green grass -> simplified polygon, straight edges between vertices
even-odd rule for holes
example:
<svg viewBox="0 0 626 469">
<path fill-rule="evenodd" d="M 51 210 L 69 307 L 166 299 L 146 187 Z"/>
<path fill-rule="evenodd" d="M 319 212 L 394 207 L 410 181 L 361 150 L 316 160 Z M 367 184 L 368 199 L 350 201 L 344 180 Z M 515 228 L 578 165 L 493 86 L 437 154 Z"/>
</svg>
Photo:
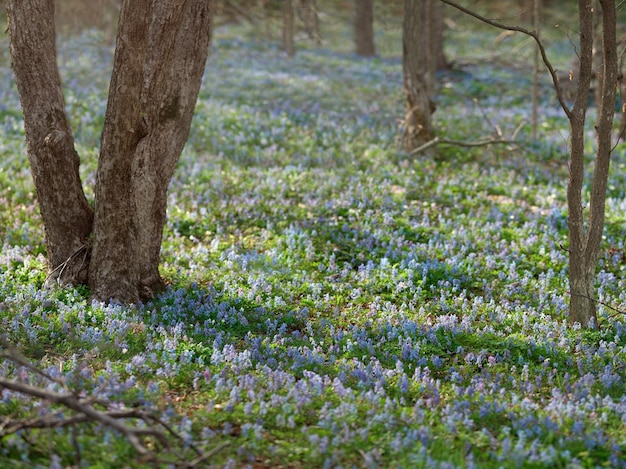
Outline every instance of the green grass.
<svg viewBox="0 0 626 469">
<path fill-rule="evenodd" d="M 245 24 L 217 30 L 189 140 L 170 188 L 161 267 L 169 289 L 150 303 L 125 307 L 91 302 L 86 287 L 47 288 L 44 234 L 34 199 L 15 89 L 3 87 L 0 183 L 0 323 L 4 333 L 31 361 L 73 391 L 127 408 L 141 408 L 154 413 L 185 441 L 171 437 L 167 451 L 151 437 L 145 442 L 167 462 L 198 457 L 188 443 L 208 452 L 221 447 L 205 464 L 217 467 L 621 467 L 624 453 L 626 329 L 623 316 L 600 304 L 601 330 L 589 331 L 568 327 L 567 318 L 566 127 L 547 86 L 543 87 L 540 142 L 530 142 L 529 125 L 523 125 L 516 145 L 469 148 L 440 146 L 436 158 L 408 157 L 398 146 L 399 118 L 404 115 L 398 23 L 381 17 L 379 58 L 364 61 L 351 54 L 349 34 L 340 16 L 323 24 L 326 42 L 321 49 L 301 40 L 296 57 L 288 59 Z M 528 79 L 515 68 L 493 62 L 493 35 L 452 14 L 457 27 L 448 33 L 450 58 L 476 62 L 441 77 L 435 121 L 440 136 L 472 141 L 493 134 L 495 123 L 509 136 L 528 115 Z M 122 436 L 97 424 L 81 424 L 58 429 L 31 429 L 0 437 L 1 467 L 150 467 Z M 59 41 L 59 62 L 69 90 L 67 106 L 76 134 L 86 192 L 91 198 L 111 57 L 97 32 Z M 624 158 L 622 144 L 616 148 L 610 180 L 604 250 L 597 277 L 599 299 L 624 310 Z M 72 412 L 3 390 L 0 409 L 3 420 Z M 0 376 L 62 391 L 62 387 L 3 358 Z M 555 31 L 546 34 L 558 62 L 569 63 L 572 55 Z M 526 60 L 523 39 L 510 38 L 496 52 Z M 0 72 L 11 76 L 5 56 Z"/>
</svg>

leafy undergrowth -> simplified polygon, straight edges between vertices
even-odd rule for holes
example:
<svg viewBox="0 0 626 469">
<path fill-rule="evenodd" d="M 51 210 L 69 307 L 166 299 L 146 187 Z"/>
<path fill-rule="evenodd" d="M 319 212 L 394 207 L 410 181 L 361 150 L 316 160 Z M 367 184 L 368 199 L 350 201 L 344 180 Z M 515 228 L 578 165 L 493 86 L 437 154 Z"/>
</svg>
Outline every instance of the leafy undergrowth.
<svg viewBox="0 0 626 469">
<path fill-rule="evenodd" d="M 226 37 L 215 41 L 189 142 L 170 189 L 169 216 L 164 237 L 162 271 L 171 286 L 151 303 L 127 307 L 89 302 L 86 289 L 45 289 L 44 243 L 24 155 L 23 132 L 15 90 L 6 86 L 1 89 L 4 130 L 0 179 L 2 253 L 0 257 L 0 325 L 6 336 L 51 377 L 63 379 L 75 392 L 157 412 L 184 440 L 208 451 L 228 442 L 206 463 L 221 467 L 624 467 L 626 444 L 626 328 L 623 315 L 600 305 L 601 329 L 591 332 L 567 327 L 566 245 L 564 120 L 550 99 L 543 100 L 543 143 L 469 149 L 442 146 L 437 160 L 403 155 L 397 148 L 398 117 L 403 115 L 400 62 L 396 59 L 363 60 L 326 50 L 302 50 L 290 61 L 271 48 Z M 439 129 L 454 140 L 489 135 L 491 121 L 510 134 L 527 114 L 525 81 L 511 87 L 516 74 L 484 65 L 463 73 L 443 75 L 436 117 Z M 0 439 L 1 467 L 142 467 L 130 443 L 115 432 L 94 424 L 62 429 L 25 430 Z M 89 34 L 60 45 L 62 74 L 72 77 L 68 110 L 75 124 L 87 192 L 92 184 L 99 128 L 103 119 L 106 85 L 90 78 L 108 74 L 111 54 Z M 605 250 L 597 277 L 600 300 L 618 307 L 626 303 L 624 267 L 625 160 L 621 146 L 616 153 L 609 189 Z M 28 418 L 63 411 L 58 408 L 3 389 L 0 418 Z M 42 386 L 43 378 L 7 360 L 0 362 L 0 376 Z M 481 108 L 459 95 L 479 98 Z M 524 126 L 519 143 L 530 131 Z M 0 71 L 8 76 L 8 63 Z"/>
</svg>

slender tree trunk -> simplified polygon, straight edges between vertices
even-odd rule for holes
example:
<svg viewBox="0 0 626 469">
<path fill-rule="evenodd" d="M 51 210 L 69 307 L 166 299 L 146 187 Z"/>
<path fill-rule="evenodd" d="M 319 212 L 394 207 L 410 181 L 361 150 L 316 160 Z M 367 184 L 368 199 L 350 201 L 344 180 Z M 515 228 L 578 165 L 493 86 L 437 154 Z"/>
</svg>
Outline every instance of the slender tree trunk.
<svg viewBox="0 0 626 469">
<path fill-rule="evenodd" d="M 73 135 L 66 116 L 56 57 L 53 0 L 5 0 L 12 63 L 23 111 L 28 155 L 40 210 L 45 228 L 48 262 L 52 278 L 63 283 L 85 283 L 87 279 L 88 253 L 87 245 L 93 222 L 93 212 L 84 195 L 79 175 L 79 158 L 74 146 Z"/>
<path fill-rule="evenodd" d="M 533 141 L 537 141 L 538 119 L 539 89 L 540 59 L 539 61 L 539 47 L 535 45 L 533 53 L 533 68 L 532 91 L 532 102 L 531 123 L 532 137 Z M 539 38 L 540 33 L 540 0 L 533 0 L 533 29 Z"/>
<path fill-rule="evenodd" d="M 376 55 L 374 35 L 374 0 L 355 0 L 354 31 L 356 51 L 357 55 L 365 57 L 371 57 Z"/>
<path fill-rule="evenodd" d="M 287 54 L 290 58 L 295 55 L 295 17 L 293 4 L 293 0 L 284 0 L 283 18 L 282 39 L 281 47 Z"/>
<path fill-rule="evenodd" d="M 317 0 L 309 0 L 308 3 L 310 10 L 311 27 L 315 42 L 316 46 L 321 46 L 322 42 L 321 37 L 319 14 Z"/>
<path fill-rule="evenodd" d="M 403 73 L 404 89 L 407 99 L 407 108 L 403 138 L 403 144 L 406 150 L 410 151 L 434 138 L 434 131 L 431 116 L 434 109 L 430 96 L 434 87 L 434 61 L 431 53 L 432 27 L 431 19 L 432 11 L 432 0 L 425 0 L 417 2 L 410 0 L 405 0 L 404 7 L 403 36 Z"/>
<path fill-rule="evenodd" d="M 132 302 L 140 298 L 148 298 L 164 286 L 158 271 L 158 266 L 162 232 L 165 220 L 167 187 L 187 137 L 208 52 L 211 19 L 209 2 L 202 0 L 178 1 L 124 0 L 122 8 L 96 184 L 94 237 L 89 279 L 94 296 L 106 300 L 111 298 L 124 302 Z"/>
<path fill-rule="evenodd" d="M 578 50 L 579 64 L 571 79 L 576 81 L 575 105 L 570 109 L 564 100 L 564 92 L 554 69 L 545 55 L 545 49 L 541 46 L 542 58 L 552 77 L 558 99 L 570 122 L 570 158 L 568 163 L 569 175 L 567 193 L 569 240 L 569 271 L 570 295 L 569 322 L 587 327 L 597 327 L 597 317 L 595 291 L 596 268 L 601 246 L 604 225 L 606 196 L 611 154 L 613 148 L 612 129 L 615 109 L 616 87 L 618 83 L 618 66 L 616 24 L 616 6 L 614 0 L 598 0 L 601 6 L 602 54 L 602 70 L 599 75 L 602 92 L 599 98 L 597 118 L 595 127 L 597 146 L 589 199 L 589 209 L 587 219 L 583 209 L 583 186 L 585 174 L 585 124 L 589 91 L 593 71 L 594 11 L 595 0 L 578 0 L 579 20 L 579 46 Z M 440 0 L 484 22 L 503 29 L 519 31 L 534 37 L 540 45 L 537 35 L 523 28 L 507 26 L 481 16 L 450 0 Z"/>
<path fill-rule="evenodd" d="M 594 94 L 595 105 L 599 108 L 602 100 L 603 92 L 602 80 L 603 66 L 603 48 L 602 25 L 602 17 L 601 6 L 599 0 L 595 0 L 592 2 L 593 12 L 593 48 L 592 71 L 592 79 L 595 79 Z"/>
<path fill-rule="evenodd" d="M 570 308 L 570 323 L 579 323 L 585 327 L 597 325 L 597 316 L 595 303 L 595 272 L 601 244 L 605 210 L 606 191 L 612 146 L 612 125 L 614 114 L 618 69 L 616 37 L 616 15 L 614 0 L 601 0 L 602 14 L 602 35 L 603 67 L 601 79 L 603 91 L 599 105 L 596 125 L 597 149 L 590 196 L 588 224 L 585 228 L 582 200 L 582 193 L 584 173 L 584 131 L 585 117 L 588 104 L 588 92 L 592 74 L 593 50 L 593 15 L 592 0 L 579 0 L 580 36 L 580 64 L 576 100 L 570 117 L 571 133 L 571 146 L 569 167 L 570 173 L 567 195 L 568 202 L 569 252 Z"/>
</svg>

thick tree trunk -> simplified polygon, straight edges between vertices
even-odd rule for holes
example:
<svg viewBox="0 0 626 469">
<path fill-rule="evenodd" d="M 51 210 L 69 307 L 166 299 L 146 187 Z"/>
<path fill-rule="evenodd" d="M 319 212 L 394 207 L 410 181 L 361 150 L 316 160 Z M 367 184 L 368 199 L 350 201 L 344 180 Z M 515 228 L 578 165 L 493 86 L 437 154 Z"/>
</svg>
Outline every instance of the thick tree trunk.
<svg viewBox="0 0 626 469">
<path fill-rule="evenodd" d="M 434 107 L 430 97 L 434 87 L 434 61 L 431 53 L 432 27 L 431 19 L 432 11 L 432 0 L 419 1 L 405 0 L 404 7 L 403 36 L 403 73 L 404 89 L 407 99 L 407 108 L 403 138 L 403 143 L 406 150 L 410 151 L 434 138 L 434 131 L 431 117 Z"/>
<path fill-rule="evenodd" d="M 123 2 L 96 184 L 93 247 L 89 279 L 95 297 L 104 300 L 114 299 L 124 302 L 133 302 L 141 298 L 148 298 L 164 286 L 158 268 L 162 232 L 165 220 L 167 188 L 188 134 L 207 56 L 210 37 L 211 3 L 204 0 L 176 1 L 127 0 Z"/>
<path fill-rule="evenodd" d="M 354 30 L 356 54 L 365 57 L 371 57 L 376 55 L 374 35 L 374 4 L 373 0 L 355 0 Z"/>
<path fill-rule="evenodd" d="M 164 285 L 158 270 L 162 232 L 165 220 L 167 187 L 187 137 L 207 57 L 211 28 L 211 1 L 203 0 L 124 0 L 121 9 L 115 57 L 95 188 L 95 212 L 91 208 L 84 195 L 78 171 L 79 160 L 66 116 L 56 60 L 53 0 L 4 0 L 8 14 L 11 51 L 16 80 L 23 108 L 29 158 L 46 233 L 49 265 L 53 277 L 65 282 L 88 283 L 95 299 L 133 302 L 150 297 Z"/>
<path fill-rule="evenodd" d="M 293 4 L 293 0 L 284 0 L 283 16 L 282 39 L 281 47 L 287 54 L 290 58 L 295 55 L 295 16 Z"/>
<path fill-rule="evenodd" d="M 586 112 L 588 104 L 588 92 L 592 74 L 593 44 L 593 0 L 579 0 L 580 36 L 580 61 L 576 100 L 570 117 L 571 133 L 571 144 L 569 168 L 570 174 L 567 195 L 568 204 L 569 252 L 570 308 L 570 324 L 579 323 L 585 327 L 597 325 L 597 316 L 595 303 L 595 271 L 601 245 L 604 222 L 606 191 L 612 146 L 612 125 L 614 114 L 618 68 L 616 33 L 616 15 L 614 0 L 601 0 L 602 12 L 602 40 L 603 48 L 602 93 L 596 125 L 597 149 L 590 196 L 588 224 L 585 228 L 582 201 L 582 193 L 584 173 L 584 128 Z"/>
<path fill-rule="evenodd" d="M 87 281 L 88 252 L 87 245 L 93 222 L 93 212 L 84 195 L 79 175 L 79 158 L 75 150 L 73 136 L 66 116 L 63 97 L 56 59 L 53 0 L 5 0 L 7 14 L 12 64 L 22 105 L 29 160 L 36 190 L 37 198 L 45 228 L 48 260 L 51 278 L 64 283 L 83 283 Z"/>
<path fill-rule="evenodd" d="M 133 193 L 137 216 L 136 223 L 139 253 L 137 259 L 142 297 L 151 296 L 152 292 L 164 287 L 158 271 L 162 233 L 166 217 L 167 190 L 180 155 L 187 140 L 203 75 L 209 48 L 211 21 L 210 3 L 201 0 L 186 3 L 175 22 L 171 19 L 150 36 L 150 54 L 148 58 L 149 70 L 153 71 L 145 83 L 142 98 L 147 117 L 148 133 L 137 150 L 133 168 Z M 158 18 L 166 18 L 166 11 L 156 13 Z"/>
<path fill-rule="evenodd" d="M 135 253 L 137 238 L 133 225 L 135 209 L 132 205 L 131 192 L 131 172 L 135 151 L 140 142 L 147 134 L 147 126 L 141 100 L 145 59 L 147 48 L 152 0 L 123 1 L 121 10 L 114 62 L 101 145 L 95 191 L 95 213 L 92 259 L 89 280 L 95 297 L 104 300 L 114 299 L 124 302 L 132 302 L 138 299 L 139 274 L 137 270 Z"/>
</svg>

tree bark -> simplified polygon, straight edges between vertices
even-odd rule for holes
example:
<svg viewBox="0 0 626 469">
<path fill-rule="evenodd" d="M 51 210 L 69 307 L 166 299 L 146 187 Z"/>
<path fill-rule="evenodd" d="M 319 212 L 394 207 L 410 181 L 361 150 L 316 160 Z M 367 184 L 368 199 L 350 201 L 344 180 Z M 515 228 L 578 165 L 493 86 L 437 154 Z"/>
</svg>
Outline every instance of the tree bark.
<svg viewBox="0 0 626 469">
<path fill-rule="evenodd" d="M 532 91 L 531 131 L 532 138 L 533 142 L 537 140 L 538 121 L 539 89 L 539 76 L 540 72 L 539 47 L 535 45 L 533 53 Z M 533 4 L 533 29 L 538 38 L 540 35 L 540 0 L 532 0 Z"/>
<path fill-rule="evenodd" d="M 84 194 L 79 174 L 79 158 L 75 149 L 73 135 L 67 119 L 56 58 L 53 0 L 5 0 L 5 6 L 7 13 L 12 65 L 23 111 L 28 157 L 35 186 L 38 203 L 45 228 L 48 264 L 50 269 L 50 278 L 63 283 L 79 284 L 87 282 L 88 252 L 87 245 L 93 222 L 93 212 Z"/>
<path fill-rule="evenodd" d="M 310 39 L 314 40 L 315 44 L 320 47 L 321 43 L 321 39 L 319 19 L 317 0 L 300 0 L 299 5 L 299 16 L 304 24 L 306 32 Z"/>
<path fill-rule="evenodd" d="M 371 57 L 376 55 L 374 35 L 374 4 L 373 0 L 355 0 L 354 31 L 356 51 L 357 55 L 365 57 Z"/>
<path fill-rule="evenodd" d="M 597 327 L 597 317 L 595 291 L 595 272 L 601 244 L 604 225 L 606 193 L 612 148 L 612 127 L 615 109 L 616 87 L 619 81 L 616 28 L 617 23 L 615 2 L 611 0 L 599 0 L 602 12 L 602 36 L 601 45 L 602 57 L 601 86 L 602 92 L 599 99 L 596 126 L 597 147 L 590 192 L 588 219 L 584 216 L 582 192 L 585 174 L 585 124 L 590 83 L 593 74 L 594 14 L 594 0 L 579 0 L 579 64 L 571 79 L 576 79 L 575 105 L 570 109 L 564 98 L 564 92 L 554 69 L 546 55 L 544 47 L 536 33 L 520 27 L 510 26 L 486 18 L 450 0 L 440 0 L 488 24 L 503 29 L 521 32 L 534 38 L 540 49 L 543 61 L 551 75 L 558 100 L 570 122 L 570 158 L 568 163 L 569 175 L 567 192 L 569 252 L 569 272 L 570 294 L 569 322 L 587 327 Z"/>
<path fill-rule="evenodd" d="M 289 57 L 293 57 L 295 54 L 295 16 L 293 4 L 293 0 L 284 0 L 283 18 L 282 39 L 281 48 L 286 52 Z"/>
<path fill-rule="evenodd" d="M 141 298 L 148 298 L 164 287 L 158 268 L 162 232 L 165 220 L 167 187 L 187 137 L 207 57 L 211 25 L 211 3 L 204 0 L 178 1 L 124 0 L 122 8 L 96 182 L 93 248 L 89 278 L 94 297 L 105 300 L 113 299 L 123 302 L 134 302 Z"/>
<path fill-rule="evenodd" d="M 442 4 L 438 1 L 434 1 L 432 4 L 431 31 L 430 33 L 432 38 L 431 43 L 431 54 L 433 58 L 434 67 L 434 71 L 446 70 L 450 68 L 450 65 L 445 55 L 444 48 L 444 37 L 443 35 L 445 27 L 443 17 Z"/>
<path fill-rule="evenodd" d="M 434 87 L 434 61 L 431 52 L 432 30 L 432 24 L 430 20 L 432 16 L 432 0 L 425 0 L 417 2 L 410 0 L 405 0 L 404 7 L 403 34 L 403 75 L 404 89 L 407 99 L 407 108 L 403 138 L 404 149 L 409 152 L 434 138 L 434 131 L 431 117 L 434 107 L 430 97 Z"/>
<path fill-rule="evenodd" d="M 596 125 L 597 147 L 590 197 L 588 223 L 585 227 L 582 202 L 582 193 L 584 174 L 584 128 L 588 99 L 588 92 L 592 74 L 593 50 L 593 0 L 579 0 L 580 40 L 580 61 L 576 100 L 570 117 L 571 135 L 571 144 L 569 168 L 570 172 L 567 194 L 568 206 L 570 303 L 569 320 L 571 324 L 579 323 L 584 327 L 597 326 L 597 315 L 595 301 L 595 271 L 600 250 L 604 222 L 606 191 L 612 146 L 612 129 L 618 72 L 615 3 L 611 0 L 601 0 L 602 12 L 602 39 L 603 67 L 601 79 L 603 91 L 599 105 Z"/>
<path fill-rule="evenodd" d="M 597 107 L 599 108 L 602 100 L 603 92 L 602 80 L 603 54 L 602 19 L 601 6 L 599 0 L 592 1 L 593 15 L 593 47 L 592 70 L 592 83 L 594 83 L 594 100 Z"/>
<path fill-rule="evenodd" d="M 9 33 L 13 66 L 24 115 L 28 153 L 40 208 L 45 227 L 49 265 L 52 277 L 64 282 L 89 284 L 94 298 L 130 303 L 148 298 L 165 285 L 158 272 L 162 232 L 165 220 L 167 188 L 187 137 L 207 57 L 211 30 L 212 2 L 205 0 L 124 0 L 121 8 L 115 56 L 95 187 L 95 210 L 91 208 L 84 195 L 78 171 L 79 160 L 66 116 L 56 60 L 53 0 L 5 0 L 9 21 Z"/>
<path fill-rule="evenodd" d="M 534 23 L 534 16 L 535 4 L 535 0 L 522 0 L 522 7 L 521 14 L 520 16 L 523 22 L 530 25 Z"/>
</svg>

